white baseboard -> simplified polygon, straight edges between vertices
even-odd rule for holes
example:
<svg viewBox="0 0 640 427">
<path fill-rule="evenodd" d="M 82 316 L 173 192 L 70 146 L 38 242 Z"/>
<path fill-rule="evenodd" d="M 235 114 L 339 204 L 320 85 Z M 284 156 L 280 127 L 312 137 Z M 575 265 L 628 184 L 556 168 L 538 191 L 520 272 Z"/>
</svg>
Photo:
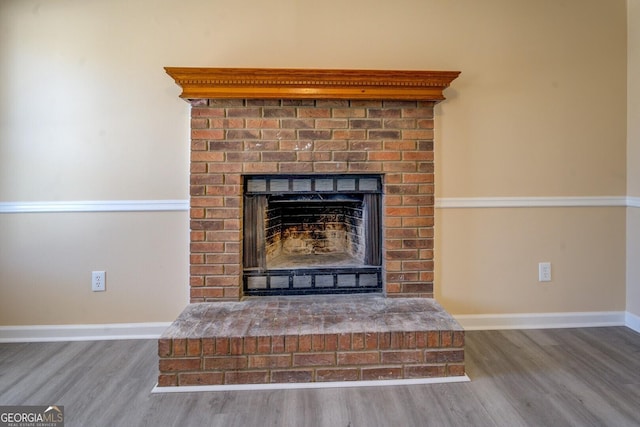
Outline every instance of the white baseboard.
<svg viewBox="0 0 640 427">
<path fill-rule="evenodd" d="M 640 333 L 640 317 L 629 312 L 618 311 L 614 312 L 580 312 L 558 313 L 494 314 L 466 315 L 453 315 L 465 330 L 527 329 L 591 327 L 614 326 L 625 326 Z M 39 342 L 68 341 L 86 341 L 128 339 L 157 339 L 170 326 L 172 322 L 149 322 L 145 323 L 126 323 L 75 325 L 40 325 L 18 326 L 0 326 L 0 343 Z"/>
<path fill-rule="evenodd" d="M 625 323 L 627 327 L 635 331 L 636 332 L 640 333 L 640 316 L 633 314 L 629 312 L 625 312 Z"/>
<path fill-rule="evenodd" d="M 625 312 L 619 311 L 615 312 L 578 312 L 556 313 L 494 314 L 464 315 L 454 315 L 453 317 L 462 325 L 465 330 L 524 329 L 564 328 L 585 327 L 618 326 L 626 326 L 625 319 Z"/>
<path fill-rule="evenodd" d="M 207 385 L 195 386 L 178 386 L 158 387 L 157 385 L 152 389 L 152 393 L 203 392 L 230 391 L 280 390 L 295 389 L 345 388 L 350 387 L 370 387 L 393 386 L 448 383 L 469 382 L 470 378 L 466 375 L 461 376 L 408 379 L 347 381 L 333 382 L 284 383 L 252 384 Z"/>
<path fill-rule="evenodd" d="M 70 341 L 86 341 L 128 339 L 157 339 L 172 322 L 149 322 L 147 323 L 127 323 L 105 324 L 71 325 L 41 325 L 19 326 L 0 326 L 0 343 Z"/>
</svg>

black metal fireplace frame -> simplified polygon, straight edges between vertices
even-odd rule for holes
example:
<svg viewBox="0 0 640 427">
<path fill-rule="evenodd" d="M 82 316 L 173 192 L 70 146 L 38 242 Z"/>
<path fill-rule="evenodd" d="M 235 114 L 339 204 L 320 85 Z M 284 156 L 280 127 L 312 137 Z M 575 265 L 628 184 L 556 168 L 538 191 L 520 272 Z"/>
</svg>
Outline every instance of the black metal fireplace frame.
<svg viewBox="0 0 640 427">
<path fill-rule="evenodd" d="M 264 296 L 269 295 L 293 295 L 373 293 L 382 291 L 382 273 L 380 267 L 364 267 L 342 268 L 330 267 L 332 268 L 308 269 L 273 269 L 259 272 L 255 271 L 245 271 L 243 277 L 243 284 L 246 295 Z M 264 284 L 264 288 L 253 288 L 249 289 L 249 285 L 252 280 L 257 280 Z M 310 285 L 303 288 L 296 287 L 296 282 L 302 279 L 308 280 Z"/>
<path fill-rule="evenodd" d="M 381 293 L 383 289 L 382 270 L 382 214 L 383 174 L 325 174 L 289 175 L 275 174 L 273 175 L 247 175 L 243 176 L 245 211 L 243 242 L 243 295 L 252 296 L 281 295 Z M 272 197 L 295 197 L 314 202 L 331 201 L 351 195 L 375 195 L 375 217 L 371 226 L 376 236 L 372 248 L 367 256 L 367 265 L 357 266 L 332 266 L 312 268 L 268 268 L 264 259 L 263 249 L 255 239 L 256 229 L 255 223 L 260 221 L 259 217 L 250 218 L 255 213 L 247 212 L 247 206 L 251 204 L 250 198 L 261 195 Z"/>
</svg>

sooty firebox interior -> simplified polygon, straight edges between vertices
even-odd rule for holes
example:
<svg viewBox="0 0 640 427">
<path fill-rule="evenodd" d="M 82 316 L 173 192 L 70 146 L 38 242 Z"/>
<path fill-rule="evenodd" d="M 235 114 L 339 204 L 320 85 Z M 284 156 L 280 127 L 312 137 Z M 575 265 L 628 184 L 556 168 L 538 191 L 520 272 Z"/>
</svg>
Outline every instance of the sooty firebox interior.
<svg viewBox="0 0 640 427">
<path fill-rule="evenodd" d="M 381 209 L 382 175 L 344 175 L 253 175 L 244 177 L 244 201 L 243 282 L 245 295 L 315 294 L 382 292 L 381 265 Z"/>
</svg>

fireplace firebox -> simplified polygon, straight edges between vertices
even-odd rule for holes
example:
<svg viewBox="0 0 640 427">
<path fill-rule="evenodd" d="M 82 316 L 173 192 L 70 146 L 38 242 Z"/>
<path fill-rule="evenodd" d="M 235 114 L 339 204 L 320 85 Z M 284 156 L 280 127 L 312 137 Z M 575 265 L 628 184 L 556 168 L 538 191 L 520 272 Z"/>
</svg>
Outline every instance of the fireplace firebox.
<svg viewBox="0 0 640 427">
<path fill-rule="evenodd" d="M 341 175 L 264 175 L 244 177 L 243 281 L 244 295 L 291 295 L 382 292 L 381 262 L 381 211 L 382 175 Z"/>
</svg>

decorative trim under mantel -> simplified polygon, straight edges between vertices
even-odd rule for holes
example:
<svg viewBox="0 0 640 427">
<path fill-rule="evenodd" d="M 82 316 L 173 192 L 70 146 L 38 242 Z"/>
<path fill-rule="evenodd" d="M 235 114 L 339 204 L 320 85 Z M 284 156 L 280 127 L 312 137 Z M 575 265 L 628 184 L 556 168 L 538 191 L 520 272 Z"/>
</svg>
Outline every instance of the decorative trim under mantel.
<svg viewBox="0 0 640 427">
<path fill-rule="evenodd" d="M 443 92 L 460 73 L 459 71 L 422 71 L 291 69 L 237 68 L 201 68 L 165 67 L 166 71 L 183 90 L 181 97 L 187 99 L 243 99 L 343 99 L 440 101 L 445 99 Z"/>
</svg>

